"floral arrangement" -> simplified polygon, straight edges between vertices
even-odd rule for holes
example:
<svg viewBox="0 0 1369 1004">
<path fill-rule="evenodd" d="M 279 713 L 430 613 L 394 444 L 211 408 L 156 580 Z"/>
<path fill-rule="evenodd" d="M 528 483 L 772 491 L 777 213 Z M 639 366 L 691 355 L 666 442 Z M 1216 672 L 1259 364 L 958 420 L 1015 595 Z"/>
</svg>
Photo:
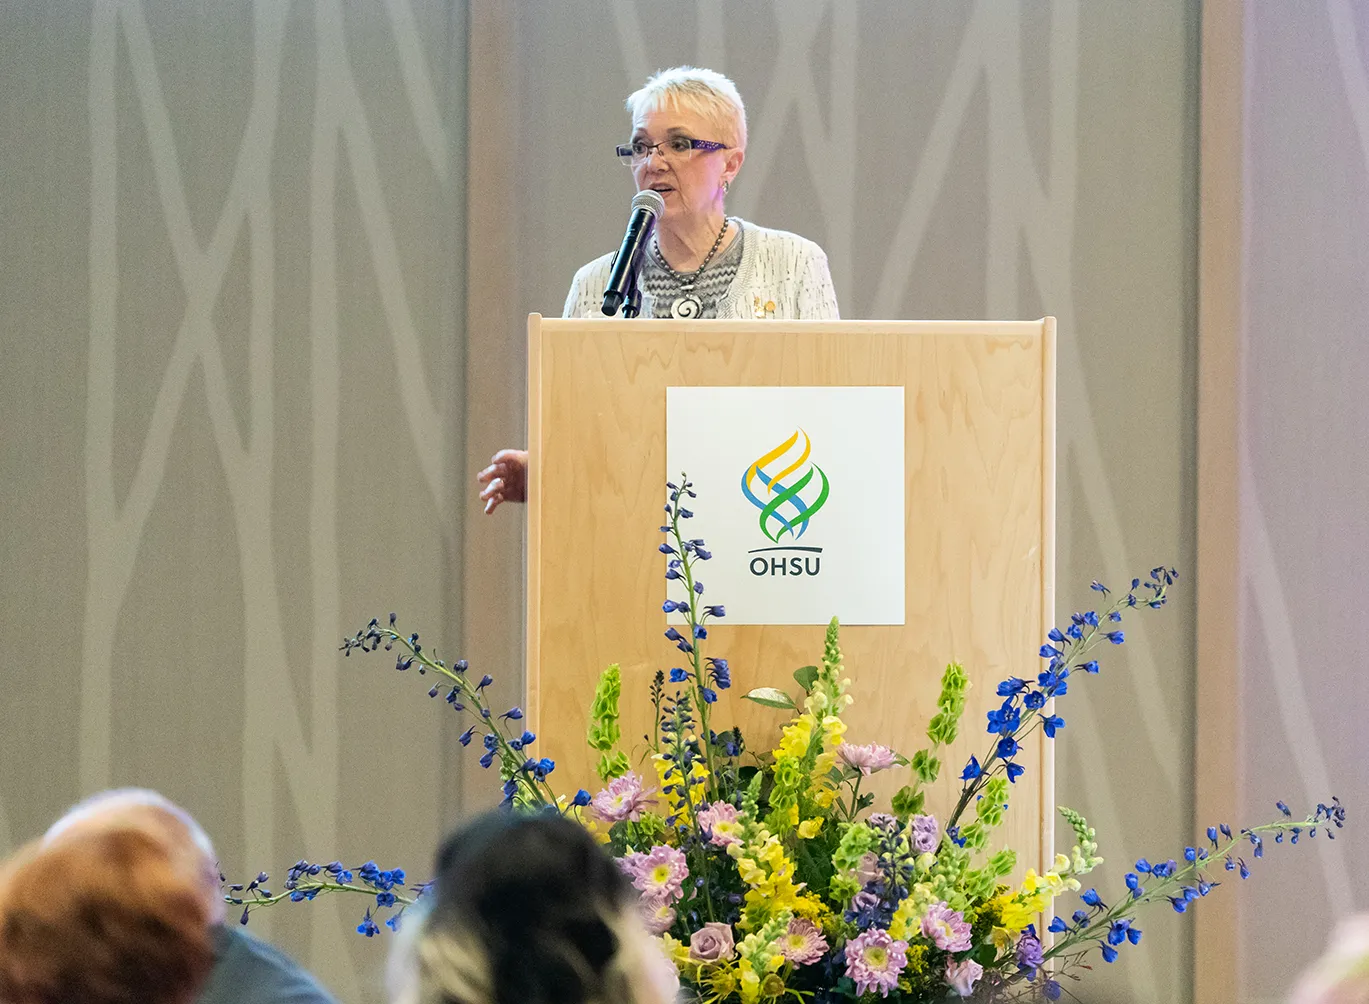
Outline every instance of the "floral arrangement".
<svg viewBox="0 0 1369 1004">
<path fill-rule="evenodd" d="M 657 673 L 651 689 L 656 725 L 638 764 L 622 746 L 618 714 L 622 680 L 616 665 L 603 672 L 594 695 L 587 741 L 598 756 L 596 785 L 559 796 L 548 781 L 556 764 L 529 752 L 536 742 L 517 706 L 497 715 L 484 698 L 491 677 L 473 678 L 464 661 L 448 665 L 390 622 L 374 621 L 343 643 L 344 653 L 395 651 L 397 670 L 432 678 L 428 694 L 473 717 L 459 742 L 482 746 L 481 766 L 498 769 L 506 805 L 513 811 L 552 811 L 574 817 L 599 835 L 639 892 L 642 917 L 678 970 L 682 984 L 703 1004 L 768 1004 L 788 997 L 818 1003 L 878 996 L 906 1003 L 981 996 L 1060 998 L 1062 987 L 1095 954 L 1108 964 L 1143 937 L 1137 914 L 1154 903 L 1183 914 L 1231 874 L 1246 878 L 1267 844 L 1334 835 L 1346 816 L 1336 798 L 1298 820 L 1281 801 L 1277 819 L 1234 831 L 1225 823 L 1207 828 L 1206 840 L 1165 861 L 1138 860 L 1114 894 L 1086 886 L 1085 877 L 1102 862 L 1095 833 L 1081 814 L 1061 807 L 1075 844 L 1040 874 L 1030 868 L 1014 883 L 1018 854 L 994 841 L 1024 767 L 1017 759 L 1022 742 L 1038 730 L 1053 740 L 1066 723 L 1054 710 L 1073 682 L 1100 672 L 1097 650 L 1124 643 L 1123 616 L 1164 607 L 1176 572 L 1160 566 L 1118 594 L 1095 582 L 1099 608 L 1073 614 L 1067 626 L 1050 630 L 1039 652 L 1044 667 L 1033 681 L 1010 677 L 996 687 L 1002 704 L 988 713 L 986 746 L 960 769 L 961 797 L 944 820 L 925 811 L 925 791 L 942 773 L 941 754 L 959 735 L 969 681 L 961 665 L 947 665 L 924 747 L 908 756 L 878 743 L 850 743 L 842 714 L 851 703 L 837 622 L 831 622 L 819 664 L 795 671 L 798 694 L 762 687 L 745 698 L 792 713 L 774 750 L 753 752 L 738 730 L 711 729 L 710 710 L 732 683 L 728 661 L 705 653 L 710 623 L 725 617 L 724 606 L 706 603 L 698 566 L 712 557 L 704 542 L 684 534 L 694 487 L 670 484 L 662 550 L 674 598 L 665 600 L 664 612 L 680 614 L 686 624 L 664 631 L 684 665 Z M 230 902 L 243 907 L 242 922 L 261 905 L 344 891 L 371 896 L 358 931 L 372 937 L 382 916 L 392 930 L 427 885 L 407 886 L 404 871 L 298 861 L 278 894 L 264 888 L 268 876 L 227 889 Z M 861 785 L 871 774 L 905 768 L 912 777 L 881 812 Z M 1077 894 L 1078 905 L 1056 902 Z"/>
</svg>

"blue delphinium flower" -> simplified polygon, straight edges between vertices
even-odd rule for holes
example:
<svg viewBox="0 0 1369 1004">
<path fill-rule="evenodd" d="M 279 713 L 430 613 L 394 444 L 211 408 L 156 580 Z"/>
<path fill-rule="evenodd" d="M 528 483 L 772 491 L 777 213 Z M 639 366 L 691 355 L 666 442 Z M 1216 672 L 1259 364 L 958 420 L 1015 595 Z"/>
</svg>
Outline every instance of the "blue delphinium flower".
<svg viewBox="0 0 1369 1004">
<path fill-rule="evenodd" d="M 1043 717 L 1041 721 L 1043 730 L 1048 738 L 1054 738 L 1057 730 L 1065 725 L 1064 718 L 1054 715 Z"/>
<path fill-rule="evenodd" d="M 369 938 L 374 936 L 379 933 L 379 928 L 372 918 L 369 906 L 365 913 L 362 923 L 358 925 L 356 929 L 359 934 L 362 934 Z"/>
<path fill-rule="evenodd" d="M 1026 768 L 1014 762 L 1009 761 L 1005 763 L 1006 776 L 1010 783 L 1015 783 L 1020 776 L 1025 773 Z"/>
<path fill-rule="evenodd" d="M 726 659 L 709 657 L 707 661 L 709 673 L 715 686 L 718 690 L 725 690 L 731 687 L 730 667 Z"/>
<path fill-rule="evenodd" d="M 669 675 L 670 682 L 675 683 L 682 683 L 688 681 L 689 675 L 683 668 L 675 667 L 670 670 Z"/>
<path fill-rule="evenodd" d="M 1012 699 L 1005 700 L 1000 708 L 987 713 L 988 721 L 988 732 L 1008 736 L 1019 727 L 1021 712 Z"/>
<path fill-rule="evenodd" d="M 571 803 L 579 807 L 583 807 L 589 804 L 592 798 L 591 794 L 586 789 L 579 789 Z"/>
</svg>

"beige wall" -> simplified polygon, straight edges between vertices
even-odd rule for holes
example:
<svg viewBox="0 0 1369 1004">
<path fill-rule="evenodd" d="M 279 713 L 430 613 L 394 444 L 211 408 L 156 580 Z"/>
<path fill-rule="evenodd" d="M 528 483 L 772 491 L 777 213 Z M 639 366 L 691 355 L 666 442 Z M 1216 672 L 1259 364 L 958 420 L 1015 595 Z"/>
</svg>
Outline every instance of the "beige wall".
<svg viewBox="0 0 1369 1004">
<path fill-rule="evenodd" d="M 444 2 L 372 4 L 127 2 L 86 5 L 6 4 L 1 42 L 0 187 L 5 233 L 0 289 L 3 538 L 4 701 L 0 706 L 0 846 L 31 837 L 80 794 L 112 784 L 151 784 L 188 806 L 217 839 L 227 872 L 281 871 L 300 856 L 384 859 L 422 869 L 458 794 L 443 768 L 450 718 L 425 702 L 418 682 L 336 652 L 341 635 L 391 608 L 453 648 L 462 521 L 453 459 L 461 450 L 464 61 L 464 8 Z M 353 935 L 357 902 L 263 915 L 261 928 L 312 963 L 346 1001 L 376 1000 L 383 946 Z"/>
<path fill-rule="evenodd" d="M 627 129 L 621 100 L 655 67 L 694 60 L 734 75 L 751 109 L 751 143 L 731 211 L 814 238 L 827 248 L 846 317 L 1056 317 L 1060 318 L 1059 569 L 1061 612 L 1088 601 L 1091 578 L 1120 581 L 1161 562 L 1193 566 L 1197 15 L 1191 4 L 803 2 L 752 4 L 510 0 L 183 4 L 136 0 L 65 9 L 35 2 L 8 5 L 0 41 L 0 196 L 6 228 L 0 283 L 0 485 L 4 703 L 0 768 L 0 848 L 33 834 L 81 792 L 110 783 L 152 783 L 187 804 L 221 841 L 229 871 L 284 866 L 300 856 L 374 856 L 419 870 L 458 805 L 488 802 L 492 790 L 449 745 L 454 730 L 412 679 L 337 655 L 340 634 L 391 608 L 441 646 L 490 668 L 512 700 L 519 656 L 518 516 L 466 521 L 469 477 L 481 457 L 522 438 L 522 316 L 559 310 L 573 268 L 614 245 L 632 188 L 608 151 Z M 1191 833 L 1192 592 L 1128 630 L 1131 642 L 1062 706 L 1058 797 L 1096 820 L 1111 862 L 1174 852 Z M 382 945 L 351 936 L 352 912 L 321 903 L 277 915 L 270 933 L 315 966 L 347 1001 L 374 1000 Z M 1097 1000 L 1187 1000 L 1189 928 L 1168 915 L 1150 922 L 1142 947 L 1089 983 Z"/>
<path fill-rule="evenodd" d="M 1240 146 L 1225 193 L 1237 209 L 1226 229 L 1229 326 L 1202 329 L 1203 341 L 1231 342 L 1203 371 L 1209 399 L 1226 402 L 1215 424 L 1228 426 L 1220 480 L 1202 485 L 1205 495 L 1230 494 L 1226 528 L 1200 524 L 1203 558 L 1231 588 L 1224 605 L 1203 610 L 1201 628 L 1231 633 L 1237 658 L 1222 686 L 1207 687 L 1200 711 L 1204 783 L 1198 809 L 1259 818 L 1281 797 L 1298 812 L 1338 794 L 1354 814 L 1339 840 L 1270 852 L 1231 913 L 1234 937 L 1204 939 L 1198 972 L 1218 974 L 1202 1001 L 1282 1002 L 1299 970 L 1321 951 L 1335 919 L 1362 908 L 1369 892 L 1361 863 L 1368 843 L 1358 819 L 1369 798 L 1363 766 L 1369 649 L 1359 628 L 1369 552 L 1369 466 L 1363 462 L 1369 353 L 1363 336 L 1369 315 L 1369 210 L 1369 10 L 1346 0 L 1291 4 L 1267 0 L 1221 3 L 1240 47 L 1224 84 Z"/>
</svg>

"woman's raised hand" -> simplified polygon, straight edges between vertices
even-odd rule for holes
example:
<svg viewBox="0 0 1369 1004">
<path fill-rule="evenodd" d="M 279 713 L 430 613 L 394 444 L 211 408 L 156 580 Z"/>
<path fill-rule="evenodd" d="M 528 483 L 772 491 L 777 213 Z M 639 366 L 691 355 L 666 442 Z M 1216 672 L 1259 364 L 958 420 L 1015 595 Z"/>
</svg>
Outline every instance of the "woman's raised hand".
<svg viewBox="0 0 1369 1004">
<path fill-rule="evenodd" d="M 504 449 L 493 455 L 491 464 L 477 474 L 477 481 L 484 486 L 479 494 L 486 514 L 492 513 L 502 502 L 515 502 L 522 503 L 526 501 L 526 477 L 528 454 L 526 450 Z"/>
</svg>

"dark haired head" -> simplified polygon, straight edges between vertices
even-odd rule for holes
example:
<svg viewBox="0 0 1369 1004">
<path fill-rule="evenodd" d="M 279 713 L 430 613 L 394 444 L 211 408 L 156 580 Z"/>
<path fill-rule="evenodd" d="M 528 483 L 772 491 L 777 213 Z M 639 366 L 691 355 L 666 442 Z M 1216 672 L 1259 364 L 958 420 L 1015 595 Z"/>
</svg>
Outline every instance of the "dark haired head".
<svg viewBox="0 0 1369 1004">
<path fill-rule="evenodd" d="M 438 851 L 436 884 L 420 922 L 405 930 L 391 972 L 398 1004 L 663 1004 L 659 978 L 664 961 L 641 926 L 635 911 L 635 893 L 625 876 L 582 826 L 555 815 L 522 816 L 501 812 L 483 816 L 452 834 Z"/>
</svg>

